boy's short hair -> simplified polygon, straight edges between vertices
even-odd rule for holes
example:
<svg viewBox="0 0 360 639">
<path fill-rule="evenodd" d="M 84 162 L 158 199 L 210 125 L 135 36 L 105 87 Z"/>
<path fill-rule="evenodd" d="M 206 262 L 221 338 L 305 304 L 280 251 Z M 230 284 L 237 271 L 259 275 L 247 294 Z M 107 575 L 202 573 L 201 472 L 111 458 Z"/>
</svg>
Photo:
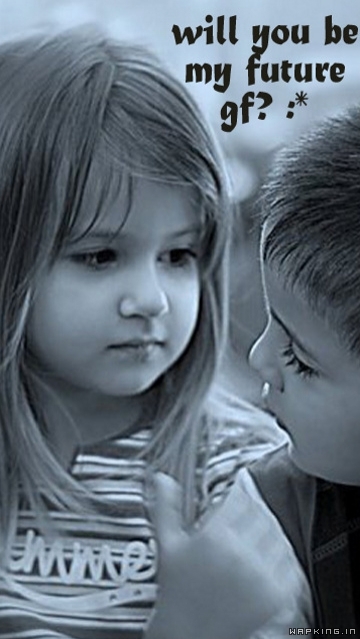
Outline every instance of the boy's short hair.
<svg viewBox="0 0 360 639">
<path fill-rule="evenodd" d="M 275 267 L 287 286 L 299 293 L 316 313 L 328 321 L 351 352 L 360 356 L 360 105 L 336 117 L 325 120 L 309 133 L 303 136 L 294 144 L 280 153 L 263 189 L 261 200 L 262 218 L 266 228 L 262 245 L 263 260 Z"/>
</svg>

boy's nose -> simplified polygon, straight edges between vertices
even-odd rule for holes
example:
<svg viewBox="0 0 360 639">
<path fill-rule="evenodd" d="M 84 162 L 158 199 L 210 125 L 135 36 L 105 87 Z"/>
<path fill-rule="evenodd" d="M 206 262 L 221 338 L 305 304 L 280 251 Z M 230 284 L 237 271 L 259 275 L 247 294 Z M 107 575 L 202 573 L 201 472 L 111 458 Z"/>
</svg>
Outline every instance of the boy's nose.
<svg viewBox="0 0 360 639">
<path fill-rule="evenodd" d="M 267 341 L 266 331 L 264 331 L 252 346 L 248 357 L 251 367 L 258 372 L 262 380 L 270 384 L 275 389 L 279 391 L 283 391 L 283 379 L 275 358 Z"/>
<path fill-rule="evenodd" d="M 161 286 L 156 277 L 148 272 L 148 276 L 144 276 L 141 282 L 137 281 L 135 285 L 128 287 L 128 292 L 120 298 L 119 311 L 122 316 L 126 318 L 134 316 L 145 317 L 158 317 L 167 313 L 169 309 L 169 305 L 166 293 Z"/>
</svg>

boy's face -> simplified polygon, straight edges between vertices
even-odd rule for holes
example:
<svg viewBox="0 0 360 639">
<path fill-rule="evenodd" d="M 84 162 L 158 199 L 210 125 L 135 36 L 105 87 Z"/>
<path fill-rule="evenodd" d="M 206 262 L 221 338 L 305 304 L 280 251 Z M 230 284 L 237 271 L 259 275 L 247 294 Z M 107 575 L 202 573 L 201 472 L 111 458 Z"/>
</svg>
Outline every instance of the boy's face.
<svg viewBox="0 0 360 639">
<path fill-rule="evenodd" d="M 291 439 L 290 453 L 295 463 L 306 472 L 333 482 L 360 485 L 360 364 L 349 354 L 336 333 L 325 321 L 315 314 L 299 295 L 285 288 L 283 279 L 268 264 L 263 264 L 263 275 L 268 317 L 267 325 L 250 352 L 250 362 L 267 384 L 266 405 L 270 412 L 274 413 L 280 425 L 285 428 Z"/>
</svg>

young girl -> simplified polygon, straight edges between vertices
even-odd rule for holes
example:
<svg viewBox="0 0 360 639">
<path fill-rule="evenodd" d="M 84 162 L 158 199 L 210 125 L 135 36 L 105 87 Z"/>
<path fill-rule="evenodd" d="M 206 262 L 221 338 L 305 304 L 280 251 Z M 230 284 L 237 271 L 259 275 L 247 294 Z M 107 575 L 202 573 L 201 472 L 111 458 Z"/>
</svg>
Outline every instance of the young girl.
<svg viewBox="0 0 360 639">
<path fill-rule="evenodd" d="M 195 105 L 182 88 L 145 52 L 116 44 L 99 35 L 75 32 L 50 38 L 37 36 L 0 46 L 0 237 L 1 309 L 0 458 L 1 516 L 0 638 L 64 638 L 129 639 L 141 636 L 156 595 L 156 547 L 143 496 L 148 468 L 163 470 L 177 478 L 184 489 L 184 516 L 189 524 L 225 491 L 239 465 L 279 440 L 277 433 L 259 413 L 239 402 L 224 409 L 222 398 L 206 401 L 225 335 L 226 307 L 224 280 L 229 213 L 221 166 L 212 140 Z M 261 600 L 262 579 L 257 578 L 260 615 L 245 627 L 251 630 L 266 620 L 274 608 L 267 583 Z M 275 547 L 283 554 L 283 537 L 277 524 L 269 524 Z M 259 511 L 258 527 L 262 530 L 263 514 Z M 258 432 L 248 431 L 256 423 Z"/>
</svg>

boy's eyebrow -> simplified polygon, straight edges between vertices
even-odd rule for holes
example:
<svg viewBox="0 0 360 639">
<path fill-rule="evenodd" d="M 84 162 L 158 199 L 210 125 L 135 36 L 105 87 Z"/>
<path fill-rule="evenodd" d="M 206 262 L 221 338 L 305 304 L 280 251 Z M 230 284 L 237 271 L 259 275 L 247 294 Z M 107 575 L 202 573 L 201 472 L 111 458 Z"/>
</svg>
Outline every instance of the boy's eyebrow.
<svg viewBox="0 0 360 639">
<path fill-rule="evenodd" d="M 301 341 L 293 332 L 289 330 L 289 329 L 281 318 L 277 314 L 271 306 L 269 309 L 269 311 L 272 317 L 281 327 L 286 334 L 297 347 L 306 355 L 312 360 L 317 361 L 316 357 Z"/>
</svg>

